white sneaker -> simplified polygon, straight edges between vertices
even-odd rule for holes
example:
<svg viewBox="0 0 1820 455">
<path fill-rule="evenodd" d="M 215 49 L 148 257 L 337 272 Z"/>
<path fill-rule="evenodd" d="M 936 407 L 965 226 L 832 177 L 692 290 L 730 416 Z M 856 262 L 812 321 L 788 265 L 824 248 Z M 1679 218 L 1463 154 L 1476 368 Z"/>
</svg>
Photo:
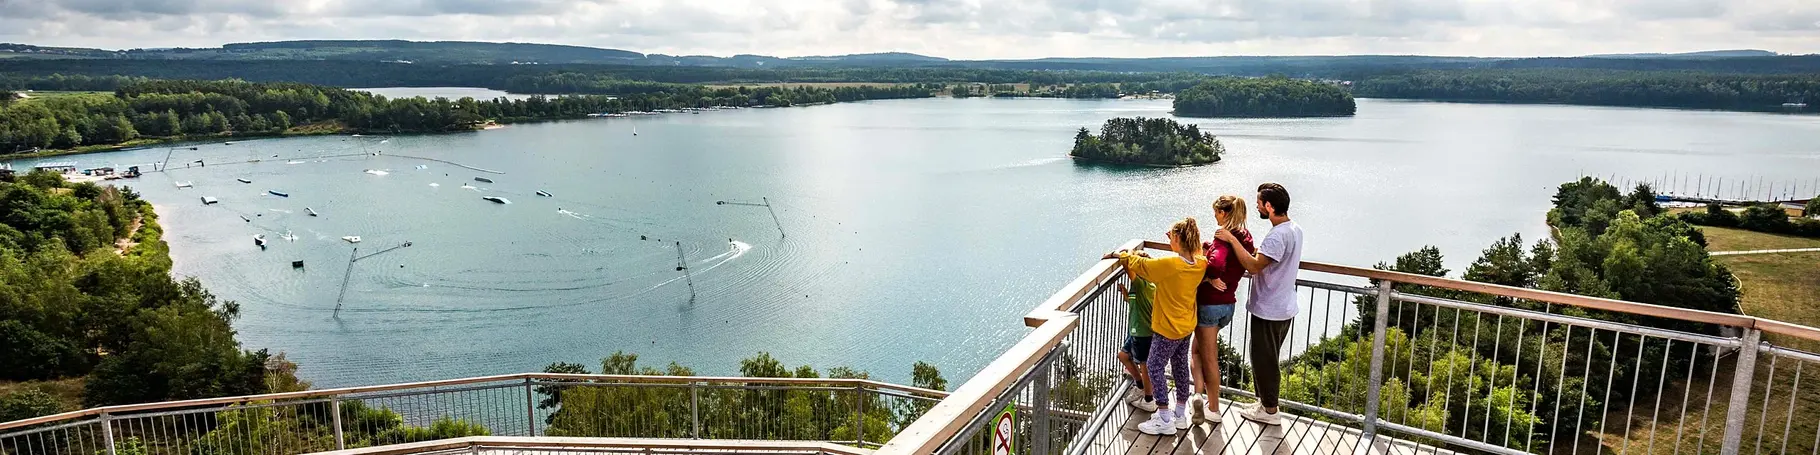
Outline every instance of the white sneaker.
<svg viewBox="0 0 1820 455">
<path fill-rule="evenodd" d="M 1192 426 L 1192 416 L 1191 412 L 1186 410 L 1191 408 L 1187 406 L 1183 406 L 1171 410 L 1171 412 L 1182 412 L 1174 417 L 1173 425 L 1176 430 L 1189 430 Z"/>
<path fill-rule="evenodd" d="M 1240 416 L 1246 419 L 1265 425 L 1281 425 L 1280 413 L 1269 413 L 1264 411 L 1261 406 L 1244 409 L 1240 412 Z"/>
<path fill-rule="evenodd" d="M 1216 425 L 1221 423 L 1222 417 L 1218 411 L 1214 410 L 1211 406 L 1214 400 L 1203 395 L 1201 399 L 1199 410 L 1207 421 Z"/>
<path fill-rule="evenodd" d="M 1139 424 L 1137 429 L 1142 433 L 1150 435 L 1174 435 L 1178 431 L 1173 423 L 1164 420 L 1160 412 L 1155 414 L 1148 420 Z"/>
<path fill-rule="evenodd" d="M 1156 412 L 1158 409 L 1157 403 L 1153 400 L 1146 400 L 1143 395 L 1139 394 L 1128 401 L 1131 406 L 1145 412 Z"/>
</svg>

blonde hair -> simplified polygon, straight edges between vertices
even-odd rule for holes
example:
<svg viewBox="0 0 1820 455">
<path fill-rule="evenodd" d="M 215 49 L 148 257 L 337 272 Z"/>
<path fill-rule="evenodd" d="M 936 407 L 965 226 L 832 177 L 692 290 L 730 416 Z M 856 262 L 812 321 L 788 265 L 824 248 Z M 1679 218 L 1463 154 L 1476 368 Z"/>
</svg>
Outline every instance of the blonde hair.
<svg viewBox="0 0 1820 455">
<path fill-rule="evenodd" d="M 1237 196 L 1226 195 L 1219 197 L 1211 206 L 1217 212 L 1225 212 L 1227 215 L 1221 227 L 1235 233 L 1246 232 L 1246 221 L 1248 213 L 1244 200 Z"/>
<path fill-rule="evenodd" d="M 1172 225 L 1171 231 L 1175 239 L 1183 250 L 1175 252 L 1190 260 L 1201 251 L 1200 231 L 1196 220 L 1192 217 L 1188 217 Z"/>
</svg>

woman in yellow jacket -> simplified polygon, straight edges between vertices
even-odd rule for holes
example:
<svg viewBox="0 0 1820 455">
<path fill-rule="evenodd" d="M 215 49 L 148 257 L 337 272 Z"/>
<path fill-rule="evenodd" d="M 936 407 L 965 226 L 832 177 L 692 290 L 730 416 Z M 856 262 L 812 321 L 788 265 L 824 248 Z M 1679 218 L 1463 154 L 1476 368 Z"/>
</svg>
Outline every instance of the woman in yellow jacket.
<svg viewBox="0 0 1820 455">
<path fill-rule="evenodd" d="M 1167 234 L 1171 247 L 1178 257 L 1151 258 L 1141 253 L 1123 251 L 1107 254 L 1106 259 L 1122 259 L 1135 274 L 1156 285 L 1151 327 L 1154 332 L 1147 369 L 1158 410 L 1151 419 L 1139 425 L 1139 430 L 1147 434 L 1172 435 L 1191 426 L 1188 416 L 1191 380 L 1189 366 L 1190 338 L 1197 325 L 1196 288 L 1204 278 L 1207 262 L 1201 247 L 1200 232 L 1194 218 L 1190 217 L 1174 224 Z M 1173 406 L 1167 398 L 1168 382 L 1164 372 L 1165 364 L 1174 380 L 1175 398 Z"/>
</svg>

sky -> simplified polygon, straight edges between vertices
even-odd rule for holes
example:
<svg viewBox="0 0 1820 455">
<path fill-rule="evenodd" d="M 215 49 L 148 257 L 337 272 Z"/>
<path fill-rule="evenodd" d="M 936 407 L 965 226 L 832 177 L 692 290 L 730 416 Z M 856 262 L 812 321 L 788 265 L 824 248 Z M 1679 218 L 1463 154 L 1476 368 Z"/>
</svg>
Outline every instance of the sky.
<svg viewBox="0 0 1820 455">
<path fill-rule="evenodd" d="M 1760 49 L 1797 54 L 1820 53 L 1820 0 L 184 0 L 0 0 L 0 42 L 114 49 L 162 47 L 214 47 L 225 43 L 303 39 L 381 39 L 503 41 L 579 45 L 678 55 L 734 55 L 804 56 L 899 51 L 959 59 L 1251 55 L 1407 54 L 1482 56 L 1565 56 L 1603 53 L 1678 52 L 1720 49 Z"/>
</svg>

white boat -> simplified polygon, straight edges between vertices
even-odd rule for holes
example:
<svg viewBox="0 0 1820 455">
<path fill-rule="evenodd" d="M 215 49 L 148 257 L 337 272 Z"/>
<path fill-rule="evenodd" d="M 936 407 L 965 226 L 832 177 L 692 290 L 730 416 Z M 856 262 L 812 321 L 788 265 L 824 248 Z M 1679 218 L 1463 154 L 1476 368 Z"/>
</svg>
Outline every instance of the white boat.
<svg viewBox="0 0 1820 455">
<path fill-rule="evenodd" d="M 553 195 L 546 191 L 540 190 L 536 192 L 537 195 L 545 197 L 553 197 Z"/>
<path fill-rule="evenodd" d="M 483 199 L 493 202 L 501 204 L 509 204 L 512 202 L 507 199 L 501 197 L 493 196 L 483 196 Z"/>
<path fill-rule="evenodd" d="M 214 197 L 210 196 L 201 196 L 201 202 L 205 205 L 210 205 L 218 203 L 218 199 Z"/>
<path fill-rule="evenodd" d="M 341 239 L 349 243 L 361 243 L 361 237 L 357 236 L 345 236 L 341 238 Z"/>
<path fill-rule="evenodd" d="M 252 183 L 252 181 L 248 179 L 242 178 L 237 178 L 236 180 L 242 183 L 248 184 Z"/>
<path fill-rule="evenodd" d="M 306 211 L 308 215 L 313 217 L 318 216 L 317 212 L 315 212 L 312 208 L 308 207 L 306 207 Z"/>
<path fill-rule="evenodd" d="M 635 136 L 637 136 L 638 135 L 636 127 L 634 126 L 632 131 L 632 135 Z"/>
<path fill-rule="evenodd" d="M 174 183 L 177 188 L 193 188 L 193 181 L 178 181 Z"/>
<path fill-rule="evenodd" d="M 263 250 L 266 248 L 266 237 L 262 234 L 257 234 L 253 236 L 255 244 Z"/>
<path fill-rule="evenodd" d="M 1783 103 L 1782 106 L 1789 108 L 1803 108 L 1807 107 L 1807 103 L 1793 102 Z"/>
</svg>

